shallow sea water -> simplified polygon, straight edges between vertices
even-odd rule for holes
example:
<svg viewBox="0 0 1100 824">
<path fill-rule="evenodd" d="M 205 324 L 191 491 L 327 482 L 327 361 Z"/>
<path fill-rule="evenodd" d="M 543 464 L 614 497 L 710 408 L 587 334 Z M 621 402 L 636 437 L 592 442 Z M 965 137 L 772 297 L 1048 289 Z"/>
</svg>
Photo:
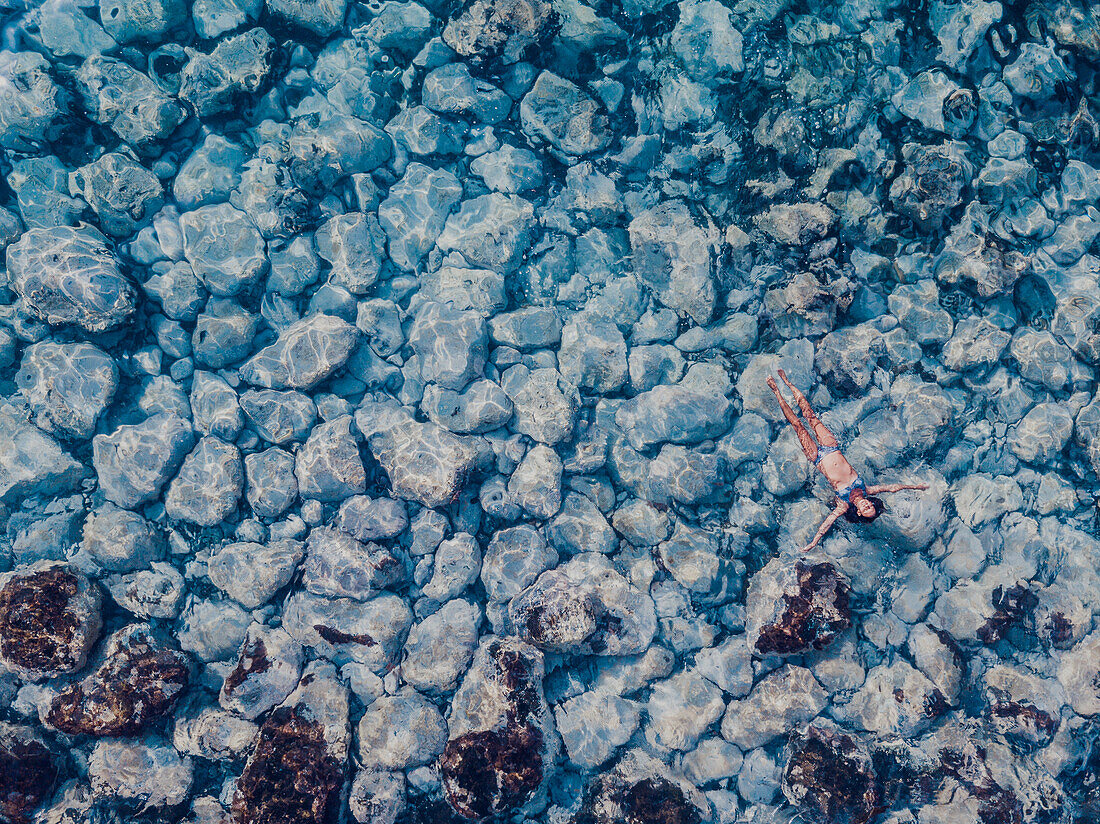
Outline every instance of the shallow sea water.
<svg viewBox="0 0 1100 824">
<path fill-rule="evenodd" d="M 1085 0 L 851 0 L 420 0 L 51 0 L 38 6 L 0 0 L 0 251 L 0 821 L 7 823 L 436 824 L 486 820 L 558 824 L 1090 824 L 1100 820 L 1100 548 L 1095 497 L 1100 466 L 1100 123 L 1100 7 Z M 838 500 L 787 424 L 766 382 L 784 369 L 866 483 L 925 487 L 876 494 L 881 515 L 868 524 L 841 518 L 814 548 L 803 550 Z"/>
</svg>

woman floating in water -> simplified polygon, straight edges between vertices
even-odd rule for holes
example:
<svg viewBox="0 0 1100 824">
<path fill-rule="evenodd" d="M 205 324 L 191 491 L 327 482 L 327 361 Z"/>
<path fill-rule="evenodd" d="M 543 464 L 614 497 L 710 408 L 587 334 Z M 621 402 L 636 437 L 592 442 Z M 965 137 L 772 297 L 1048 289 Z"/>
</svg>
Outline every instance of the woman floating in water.
<svg viewBox="0 0 1100 824">
<path fill-rule="evenodd" d="M 827 479 L 835 491 L 838 499 L 833 511 L 823 522 L 811 542 L 801 549 L 808 551 L 817 545 L 825 536 L 838 518 L 843 516 L 852 523 L 870 523 L 882 513 L 885 504 L 874 495 L 905 490 L 928 490 L 928 484 L 893 484 L 868 486 L 843 455 L 837 438 L 820 420 L 803 394 L 790 381 L 781 368 L 777 373 L 793 394 L 807 423 L 812 427 L 817 442 L 781 395 L 774 378 L 769 377 L 766 382 L 775 395 L 786 419 L 795 430 L 806 456 Z"/>
</svg>

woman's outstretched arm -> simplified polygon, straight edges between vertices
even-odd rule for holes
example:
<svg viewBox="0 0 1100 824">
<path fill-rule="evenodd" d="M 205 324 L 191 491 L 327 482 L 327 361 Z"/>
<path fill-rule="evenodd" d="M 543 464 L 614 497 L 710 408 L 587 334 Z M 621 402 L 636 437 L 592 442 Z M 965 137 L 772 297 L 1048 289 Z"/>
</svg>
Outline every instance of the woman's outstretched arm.
<svg viewBox="0 0 1100 824">
<path fill-rule="evenodd" d="M 816 547 L 829 531 L 837 519 L 847 511 L 849 504 L 839 500 L 832 512 L 822 523 L 813 539 L 810 543 L 803 547 L 801 551 L 806 552 Z"/>
<path fill-rule="evenodd" d="M 867 488 L 867 494 L 872 495 L 882 493 L 894 493 L 905 490 L 927 490 L 930 484 L 924 483 L 918 484 L 896 484 L 874 485 Z"/>
</svg>

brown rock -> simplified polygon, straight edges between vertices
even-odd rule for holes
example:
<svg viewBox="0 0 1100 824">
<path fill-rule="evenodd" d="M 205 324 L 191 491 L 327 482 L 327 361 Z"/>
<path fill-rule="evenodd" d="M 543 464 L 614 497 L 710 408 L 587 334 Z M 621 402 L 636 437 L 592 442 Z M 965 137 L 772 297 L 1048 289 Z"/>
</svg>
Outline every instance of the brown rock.
<svg viewBox="0 0 1100 824">
<path fill-rule="evenodd" d="M 682 780 L 677 780 L 670 774 L 665 766 L 651 757 L 635 751 L 627 754 L 612 770 L 595 778 L 586 791 L 579 811 L 573 819 L 571 824 L 697 824 L 710 819 L 710 807 L 699 792 Z"/>
<path fill-rule="evenodd" d="M 190 667 L 186 654 L 170 647 L 156 636 L 148 625 L 140 624 L 127 627 L 114 634 L 107 644 L 106 659 L 95 673 L 59 693 L 52 701 L 46 722 L 67 733 L 101 736 L 123 736 L 137 733 L 154 720 L 169 713 L 190 682 Z"/>
<path fill-rule="evenodd" d="M 101 625 L 101 594 L 97 586 L 80 573 L 55 563 L 43 562 L 26 569 L 0 576 L 0 659 L 11 669 L 23 677 L 36 680 L 78 671 L 85 665 L 89 651 L 97 639 Z"/>
<path fill-rule="evenodd" d="M 232 807 L 233 819 L 240 824 L 311 824 L 325 821 L 334 803 L 342 778 L 341 766 L 330 750 L 320 724 L 307 720 L 294 709 L 285 707 L 274 711 L 261 727 L 256 748 L 246 765 L 239 781 Z"/>
<path fill-rule="evenodd" d="M 792 745 L 792 751 L 784 772 L 783 791 L 789 801 L 803 810 L 812 820 L 830 824 L 866 824 L 881 811 L 880 789 L 870 755 L 858 739 L 842 731 L 812 724 Z"/>
<path fill-rule="evenodd" d="M 536 726 L 509 722 L 503 731 L 489 730 L 468 733 L 448 742 L 439 763 L 447 800 L 458 813 L 469 818 L 481 818 L 511 812 L 523 805 L 537 789 L 543 778 L 542 750 L 544 737 Z"/>
<path fill-rule="evenodd" d="M 57 760 L 38 734 L 31 728 L 0 723 L 0 821 L 21 824 L 31 821 L 34 810 L 49 797 L 56 783 L 59 772 Z"/>
<path fill-rule="evenodd" d="M 445 799 L 459 815 L 470 818 L 513 814 L 534 798 L 554 762 L 554 736 L 551 715 L 543 694 L 544 658 L 537 649 L 519 640 L 490 638 L 482 644 L 452 701 L 450 733 L 453 737 L 446 746 L 439 763 Z"/>
<path fill-rule="evenodd" d="M 808 563 L 800 559 L 792 565 L 776 558 L 753 578 L 748 596 L 747 632 L 754 652 L 761 654 L 791 655 L 825 648 L 841 633 L 851 627 L 849 604 L 850 587 L 846 578 L 831 563 Z"/>
</svg>

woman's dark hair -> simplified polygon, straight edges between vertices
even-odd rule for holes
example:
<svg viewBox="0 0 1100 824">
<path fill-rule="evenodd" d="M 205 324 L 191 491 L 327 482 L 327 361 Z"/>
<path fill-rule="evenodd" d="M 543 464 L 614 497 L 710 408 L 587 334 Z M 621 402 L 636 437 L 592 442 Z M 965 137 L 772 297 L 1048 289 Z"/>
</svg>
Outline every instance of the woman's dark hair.
<svg viewBox="0 0 1100 824">
<path fill-rule="evenodd" d="M 846 520 L 852 523 L 866 524 L 871 522 L 881 515 L 885 507 L 884 503 L 880 498 L 873 496 L 864 496 L 875 508 L 875 514 L 869 517 L 865 517 L 860 514 L 853 503 L 850 503 L 843 516 Z"/>
</svg>

